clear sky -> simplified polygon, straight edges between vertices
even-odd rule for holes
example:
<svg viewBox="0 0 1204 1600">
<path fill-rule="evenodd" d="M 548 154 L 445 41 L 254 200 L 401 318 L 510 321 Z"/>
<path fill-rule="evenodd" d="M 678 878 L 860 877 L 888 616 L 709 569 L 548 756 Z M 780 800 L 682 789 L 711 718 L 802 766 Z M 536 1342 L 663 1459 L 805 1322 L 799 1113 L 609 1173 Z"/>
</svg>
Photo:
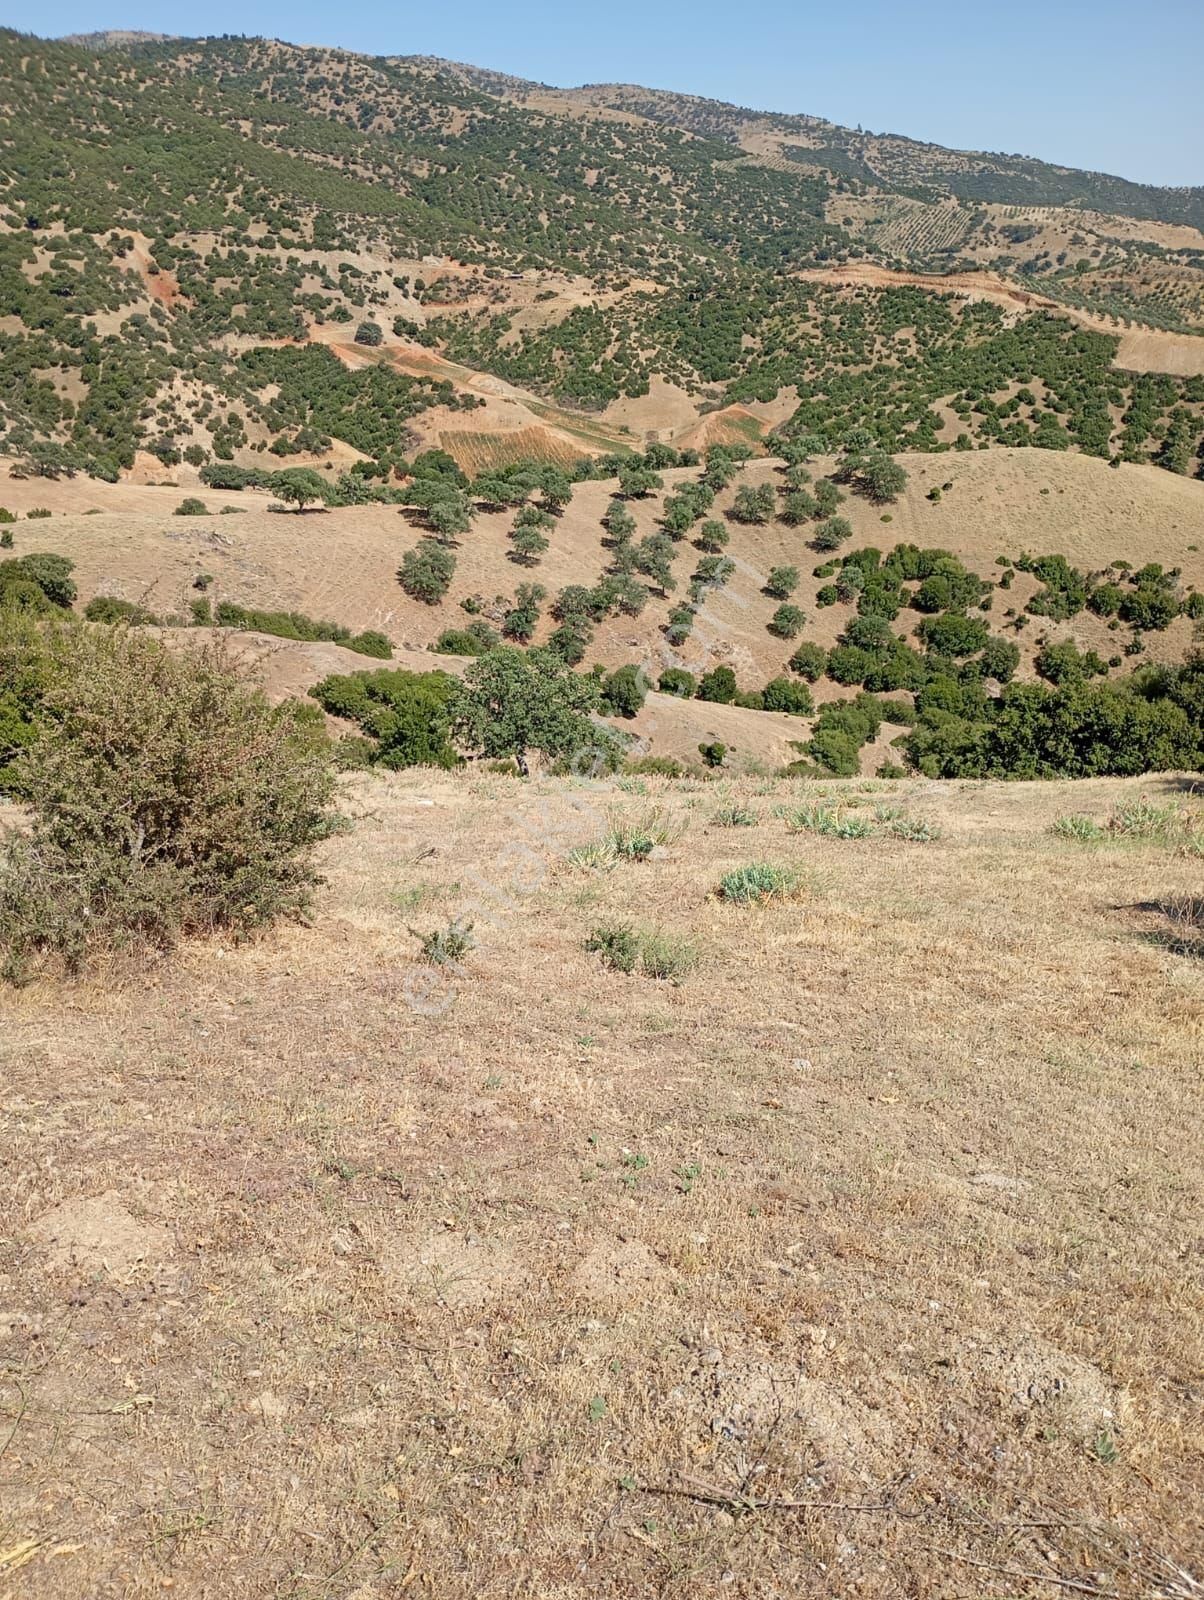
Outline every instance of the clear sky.
<svg viewBox="0 0 1204 1600">
<path fill-rule="evenodd" d="M 1012 0 L 988 7 L 972 0 L 764 0 L 744 6 L 725 0 L 614 0 L 586 7 L 577 0 L 429 0 L 421 5 L 365 0 L 347 10 L 314 0 L 208 0 L 192 9 L 141 0 L 19 0 L 8 7 L 7 24 L 43 36 L 115 27 L 197 34 L 248 33 L 382 54 L 432 53 L 559 85 L 621 80 L 700 94 L 762 109 L 810 112 L 847 125 L 900 133 L 950 146 L 1020 153 L 1154 183 L 1204 185 L 1204 0 Z"/>
</svg>

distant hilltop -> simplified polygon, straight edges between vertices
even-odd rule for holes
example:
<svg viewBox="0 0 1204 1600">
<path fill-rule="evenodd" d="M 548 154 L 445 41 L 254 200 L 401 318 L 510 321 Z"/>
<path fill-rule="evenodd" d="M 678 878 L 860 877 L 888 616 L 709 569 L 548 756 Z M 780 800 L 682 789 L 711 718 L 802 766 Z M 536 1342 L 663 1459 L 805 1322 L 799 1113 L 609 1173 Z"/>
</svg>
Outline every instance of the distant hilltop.
<svg viewBox="0 0 1204 1600">
<path fill-rule="evenodd" d="M 164 33 L 140 30 L 109 29 L 84 33 L 70 34 L 62 36 L 63 43 L 95 50 L 116 49 L 138 44 L 166 42 L 175 36 Z"/>
</svg>

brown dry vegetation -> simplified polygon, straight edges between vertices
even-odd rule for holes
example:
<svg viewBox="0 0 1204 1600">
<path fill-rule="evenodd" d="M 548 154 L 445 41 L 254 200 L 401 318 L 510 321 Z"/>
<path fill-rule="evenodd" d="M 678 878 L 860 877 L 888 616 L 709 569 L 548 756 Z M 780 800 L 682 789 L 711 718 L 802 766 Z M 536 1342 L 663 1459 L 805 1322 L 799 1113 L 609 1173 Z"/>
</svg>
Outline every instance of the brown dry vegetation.
<svg viewBox="0 0 1204 1600">
<path fill-rule="evenodd" d="M 1047 832 L 1060 811 L 1107 812 L 1139 794 L 1196 805 L 1173 780 L 1044 785 L 582 783 L 414 773 L 354 782 L 355 830 L 324 847 L 329 881 L 311 924 L 243 947 L 197 946 L 172 965 L 2 996 L 3 1154 L 10 1194 L 0 1258 L 1 1591 L 36 1600 L 70 1594 L 335 1597 L 573 1595 L 1188 1596 L 1200 1577 L 1199 1083 L 1204 967 L 1166 944 L 1166 907 L 1201 889 L 1200 865 L 1152 844 L 1070 845 Z M 625 919 L 695 939 L 701 963 L 679 986 L 608 973 L 582 944 L 596 923 Z M 826 798 L 866 813 L 888 801 L 941 826 L 931 844 L 791 835 L 773 808 Z M 686 830 L 652 861 L 591 875 L 567 863 L 567 850 L 655 803 Z M 752 859 L 791 863 L 804 874 L 801 897 L 759 911 L 726 906 L 708 895 L 724 870 Z M 475 920 L 477 947 L 447 981 L 417 962 L 414 937 L 458 914 Z M 711 819 L 732 800 L 757 812 L 755 826 L 721 829 Z"/>
</svg>

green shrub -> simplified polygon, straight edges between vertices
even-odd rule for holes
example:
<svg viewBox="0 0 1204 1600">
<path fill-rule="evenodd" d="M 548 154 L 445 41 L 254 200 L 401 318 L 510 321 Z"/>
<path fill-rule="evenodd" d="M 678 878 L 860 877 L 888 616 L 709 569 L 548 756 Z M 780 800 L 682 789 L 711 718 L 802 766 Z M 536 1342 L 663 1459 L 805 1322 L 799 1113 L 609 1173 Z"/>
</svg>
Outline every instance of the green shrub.
<svg viewBox="0 0 1204 1600">
<path fill-rule="evenodd" d="M 374 745 L 373 762 L 391 770 L 421 765 L 451 768 L 459 761 L 449 741 L 450 719 L 449 707 L 456 681 L 443 672 L 416 673 L 403 669 L 380 669 L 327 677 L 312 688 L 309 693 L 328 714 L 356 723 Z"/>
<path fill-rule="evenodd" d="M 170 948 L 180 936 L 223 929 L 244 933 L 304 907 L 317 881 L 310 850 L 329 830 L 333 779 L 327 746 L 292 704 L 271 708 L 216 641 L 177 657 L 140 630 L 66 628 L 50 641 L 41 731 L 16 760 L 19 790 L 32 815 L 29 829 L 10 838 L 0 859 L 0 947 L 7 976 L 20 979 L 39 959 L 76 971 L 95 950 L 126 947 Z"/>
<path fill-rule="evenodd" d="M 480 656 L 497 647 L 499 640 L 497 632 L 485 622 L 477 620 L 464 629 L 445 629 L 435 641 L 435 652 L 470 657 Z"/>
<path fill-rule="evenodd" d="M 809 716 L 814 710 L 813 698 L 806 684 L 783 676 L 771 679 L 762 692 L 762 702 L 764 709 L 799 716 Z"/>
<path fill-rule="evenodd" d="M 398 580 L 402 588 L 413 598 L 429 605 L 438 604 L 445 597 L 455 570 L 455 556 L 436 540 L 424 538 L 405 554 L 398 572 Z"/>
<path fill-rule="evenodd" d="M 825 552 L 837 549 L 851 537 L 853 531 L 852 526 L 845 518 L 833 516 L 826 519 L 815 527 L 812 542 L 813 546 L 817 551 Z"/>
<path fill-rule="evenodd" d="M 683 777 L 687 770 L 683 763 L 675 758 L 659 755 L 647 755 L 630 759 L 624 763 L 623 772 L 633 775 L 657 776 L 675 779 Z"/>
<path fill-rule="evenodd" d="M 53 553 L 36 552 L 22 557 L 0 561 L 0 607 L 50 613 L 55 609 L 66 610 L 72 606 L 76 598 L 76 586 L 70 576 L 74 565 L 69 559 Z"/>
<path fill-rule="evenodd" d="M 391 659 L 393 646 L 385 635 L 375 630 L 354 634 L 345 626 L 327 620 L 313 619 L 301 613 L 263 611 L 244 607 L 229 601 L 220 601 L 214 614 L 207 600 L 191 602 L 194 623 L 207 626 L 214 619 L 219 626 L 260 633 L 293 640 L 335 642 L 356 653 L 379 659 Z"/>
<path fill-rule="evenodd" d="M 712 703 L 729 704 L 733 702 L 738 691 L 737 681 L 734 671 L 729 667 L 721 665 L 704 674 L 698 683 L 697 698 Z"/>
<path fill-rule="evenodd" d="M 789 668 L 809 683 L 814 683 L 825 672 L 827 664 L 827 651 L 822 647 L 810 641 L 798 645 L 788 663 Z"/>
<path fill-rule="evenodd" d="M 204 501 L 196 497 L 186 497 L 175 509 L 173 514 L 179 516 L 194 516 L 209 515 L 208 509 Z"/>
<path fill-rule="evenodd" d="M 643 934 L 640 940 L 640 960 L 643 973 L 650 978 L 677 983 L 698 965 L 699 955 L 696 945 L 687 937 L 654 930 Z"/>
<path fill-rule="evenodd" d="M 1107 831 L 1092 818 L 1081 814 L 1057 816 L 1049 831 L 1057 837 L 1071 840 L 1081 843 L 1094 843 L 1102 841 L 1107 838 Z"/>
<path fill-rule="evenodd" d="M 682 668 L 667 668 L 660 676 L 657 687 L 659 691 L 683 698 L 692 698 L 698 689 L 697 681 L 691 673 Z"/>
<path fill-rule="evenodd" d="M 752 863 L 731 870 L 720 879 L 717 892 L 722 899 L 735 904 L 763 903 L 792 897 L 798 892 L 800 885 L 799 873 L 794 869 L 769 863 Z"/>
<path fill-rule="evenodd" d="M 716 769 L 722 766 L 726 758 L 727 752 L 727 747 L 725 743 L 718 741 L 700 743 L 698 747 L 699 753 L 706 767 L 712 769 Z"/>
<path fill-rule="evenodd" d="M 890 819 L 887 825 L 888 831 L 893 837 L 909 842 L 935 842 L 941 838 L 941 829 L 926 819 L 902 815 Z"/>
<path fill-rule="evenodd" d="M 788 603 L 778 606 L 767 625 L 769 631 L 777 637 L 787 640 L 795 638 L 802 629 L 806 621 L 805 614 L 796 606 Z"/>
<path fill-rule="evenodd" d="M 586 939 L 585 948 L 587 952 L 600 954 L 604 964 L 613 970 L 628 974 L 634 971 L 639 955 L 639 938 L 630 923 L 604 924 L 595 928 Z"/>
<path fill-rule="evenodd" d="M 764 587 L 764 592 L 774 598 L 787 601 L 797 587 L 799 580 L 798 568 L 791 566 L 779 566 L 771 569 Z"/>
<path fill-rule="evenodd" d="M 711 818 L 712 825 L 718 827 L 735 827 L 756 826 L 760 819 L 757 812 L 737 802 L 733 802 L 718 808 Z"/>
<path fill-rule="evenodd" d="M 84 615 L 88 621 L 110 624 L 125 623 L 131 625 L 155 625 L 159 619 L 139 604 L 115 597 L 97 595 L 85 606 Z"/>
<path fill-rule="evenodd" d="M 636 716 L 644 704 L 648 690 L 648 683 L 639 667 L 628 664 L 611 673 L 602 682 L 602 709 L 609 715 L 627 718 Z"/>
<path fill-rule="evenodd" d="M 455 918 L 445 926 L 424 934 L 412 928 L 408 931 L 420 941 L 420 958 L 430 964 L 440 966 L 455 966 L 460 964 L 465 956 L 476 946 L 472 933 L 473 924 Z"/>
<path fill-rule="evenodd" d="M 1165 842 L 1175 839 L 1187 831 L 1185 813 L 1175 804 L 1158 805 L 1144 797 L 1125 803 L 1108 818 L 1107 827 L 1109 833 L 1124 838 Z"/>
<path fill-rule="evenodd" d="M 656 979 L 677 982 L 698 965 L 698 949 L 688 938 L 659 931 L 638 931 L 628 923 L 610 923 L 601 925 L 592 930 L 585 942 L 585 951 L 599 954 L 607 968 L 626 974 L 634 973 L 638 964 L 645 976 Z"/>
<path fill-rule="evenodd" d="M 874 829 L 868 818 L 856 812 L 848 812 L 823 804 L 802 806 L 786 815 L 787 827 L 792 831 L 803 831 L 845 840 L 857 840 L 870 837 Z"/>
<path fill-rule="evenodd" d="M 572 759 L 582 771 L 616 764 L 622 745 L 612 730 L 595 725 L 590 716 L 598 707 L 601 691 L 596 679 L 572 673 L 551 649 L 522 650 L 504 645 L 475 661 L 455 691 L 451 707 L 452 724 L 463 748 L 491 759 L 513 756 L 521 773 L 528 771 L 528 753 L 534 750 L 551 759 Z"/>
</svg>

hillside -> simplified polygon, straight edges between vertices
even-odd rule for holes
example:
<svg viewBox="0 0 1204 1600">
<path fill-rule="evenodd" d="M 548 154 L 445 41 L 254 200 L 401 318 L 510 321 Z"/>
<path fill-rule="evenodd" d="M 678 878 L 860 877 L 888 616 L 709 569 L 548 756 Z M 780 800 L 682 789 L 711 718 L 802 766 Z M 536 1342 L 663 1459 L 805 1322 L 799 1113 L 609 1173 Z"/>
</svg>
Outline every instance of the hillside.
<svg viewBox="0 0 1204 1600">
<path fill-rule="evenodd" d="M 587 453 L 687 431 L 719 406 L 756 402 L 781 426 L 818 429 L 834 444 L 850 427 L 868 427 L 888 450 L 949 447 L 940 411 L 965 395 L 989 406 L 1026 384 L 1048 400 L 1048 431 L 1025 425 L 1038 444 L 1067 435 L 1070 447 L 1197 472 L 1204 425 L 1202 251 L 1197 191 L 1159 191 L 1009 158 L 977 157 L 649 91 L 607 88 L 561 91 L 425 58 L 374 58 L 265 40 L 135 37 L 53 42 L 0 33 L 0 66 L 11 93 L 0 111 L 0 416 L 10 454 L 52 440 L 83 470 L 112 479 L 148 449 L 166 464 L 316 454 L 401 470 L 424 433 L 502 433 L 554 425 L 527 443 L 551 455 L 571 440 Z M 1019 436 L 969 418 L 971 442 L 1024 442 Z M 904 273 L 905 282 L 866 280 L 866 267 Z"/>
<path fill-rule="evenodd" d="M 210 943 L 130 975 L 8 995 L 0 1047 L 4 1152 L 19 1180 L 5 1218 L 0 1415 L 9 1438 L 0 1570 L 30 1600 L 94 1593 L 326 1597 L 567 1595 L 1052 1596 L 1070 1589 L 1128 1600 L 1191 1595 L 1199 1560 L 1198 1286 L 1190 1260 L 1198 1205 L 1201 963 L 1174 941 L 1187 863 L 1157 839 L 1116 835 L 1095 848 L 1051 835 L 1058 816 L 1185 803 L 1177 782 L 1017 785 L 605 784 L 416 772 L 361 779 L 346 799 L 357 825 L 324 848 L 327 887 L 312 923 L 242 948 Z M 591 928 L 623 921 L 692 943 L 699 963 L 676 983 L 613 972 L 583 947 Z M 674 820 L 672 842 L 651 861 L 597 873 L 570 863 L 568 849 L 655 807 Z M 823 802 L 872 822 L 878 807 L 926 820 L 939 839 L 838 839 L 789 830 L 788 815 Z M 721 874 L 754 859 L 788 863 L 803 873 L 803 897 L 753 910 L 711 896 Z M 418 962 L 414 936 L 459 914 L 475 920 L 477 945 L 449 981 Z"/>
<path fill-rule="evenodd" d="M 54 43 L 5 32 L 0 49 L 10 99 L 0 109 L 0 410 L 7 583 L 36 585 L 42 556 L 67 560 L 74 603 L 97 617 L 284 635 L 281 686 L 306 689 L 326 675 L 317 663 L 362 634 L 360 656 L 412 664 L 513 643 L 548 647 L 570 669 L 642 675 L 615 713 L 630 755 L 775 768 L 806 758 L 848 773 L 914 766 L 935 774 L 1132 771 L 1191 760 L 1190 684 L 1172 676 L 1191 657 L 1204 621 L 1204 339 L 1191 331 L 1200 235 L 1171 194 L 1138 201 L 1090 175 L 1039 176 L 1022 163 L 928 151 L 925 185 L 890 140 L 840 169 L 802 156 L 855 136 L 817 123 L 624 89 L 556 90 L 436 60 L 363 56 L 260 39 L 102 36 Z M 992 748 L 988 726 L 1064 702 L 1019 695 L 1026 685 L 1080 686 L 1131 731 L 1085 742 L 1074 758 Z M 968 198 L 947 175 L 989 170 L 1003 187 Z"/>
</svg>

